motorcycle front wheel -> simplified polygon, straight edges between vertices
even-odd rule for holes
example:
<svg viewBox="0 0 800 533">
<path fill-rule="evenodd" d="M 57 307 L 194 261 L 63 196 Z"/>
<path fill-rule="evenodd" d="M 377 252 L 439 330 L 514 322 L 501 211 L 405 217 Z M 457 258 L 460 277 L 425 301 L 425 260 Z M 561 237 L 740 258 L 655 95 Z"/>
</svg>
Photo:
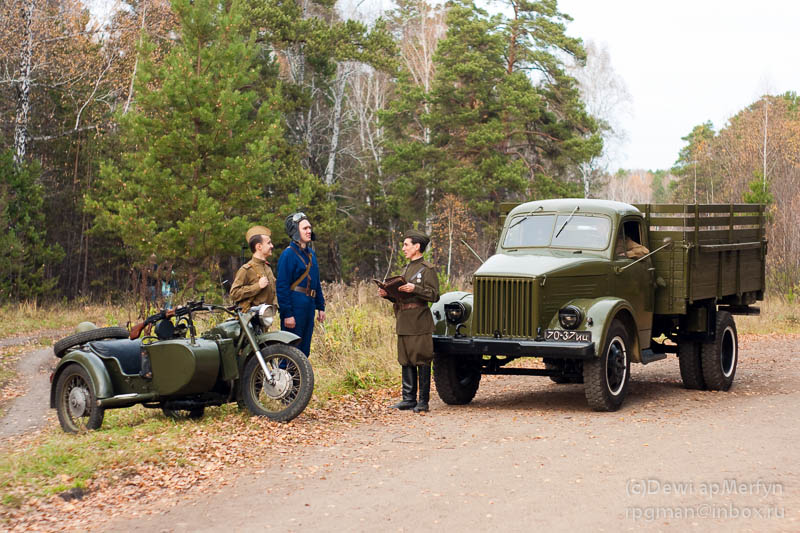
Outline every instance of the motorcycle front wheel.
<svg viewBox="0 0 800 533">
<path fill-rule="evenodd" d="M 276 421 L 289 421 L 295 418 L 305 409 L 311 398 L 314 385 L 314 376 L 312 367 L 306 356 L 297 348 L 282 344 L 273 344 L 262 348 L 261 352 L 266 365 L 273 377 L 273 383 L 269 383 L 265 378 L 265 374 L 256 356 L 252 356 L 246 363 L 240 384 L 244 402 L 250 412 L 258 416 L 264 416 Z"/>
</svg>

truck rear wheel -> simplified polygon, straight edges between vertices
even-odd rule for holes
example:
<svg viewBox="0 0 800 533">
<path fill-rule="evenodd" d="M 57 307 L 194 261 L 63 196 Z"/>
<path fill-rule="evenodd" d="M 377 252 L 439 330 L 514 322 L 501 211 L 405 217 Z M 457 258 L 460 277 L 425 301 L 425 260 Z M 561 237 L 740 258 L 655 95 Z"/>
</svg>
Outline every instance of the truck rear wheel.
<svg viewBox="0 0 800 533">
<path fill-rule="evenodd" d="M 433 365 L 434 379 L 438 395 L 448 405 L 464 405 L 470 403 L 478 390 L 481 377 L 480 365 L 477 360 L 449 355 L 436 355 L 434 359 Z"/>
<path fill-rule="evenodd" d="M 718 311 L 716 321 L 716 332 L 714 341 L 702 344 L 701 353 L 703 378 L 708 389 L 727 391 L 733 382 L 738 360 L 738 337 L 733 317 L 727 311 Z"/>
<path fill-rule="evenodd" d="M 609 328 L 600 357 L 584 361 L 583 366 L 583 372 L 585 387 L 585 393 L 589 406 L 596 411 L 616 411 L 622 404 L 626 395 L 630 378 L 629 335 L 623 323 L 615 319 Z"/>
<path fill-rule="evenodd" d="M 703 390 L 706 388 L 703 376 L 701 357 L 701 343 L 686 339 L 688 340 L 679 340 L 678 349 L 678 354 L 681 377 L 684 387 L 688 389 Z"/>
</svg>

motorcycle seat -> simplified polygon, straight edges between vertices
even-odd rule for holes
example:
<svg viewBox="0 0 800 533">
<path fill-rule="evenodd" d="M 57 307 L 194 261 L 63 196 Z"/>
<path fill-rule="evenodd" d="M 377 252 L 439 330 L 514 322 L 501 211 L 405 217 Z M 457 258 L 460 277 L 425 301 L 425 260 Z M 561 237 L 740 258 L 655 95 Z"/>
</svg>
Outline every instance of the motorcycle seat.
<svg viewBox="0 0 800 533">
<path fill-rule="evenodd" d="M 141 367 L 141 340 L 116 339 L 114 340 L 104 340 L 91 342 L 89 345 L 93 351 L 103 358 L 113 358 L 118 361 L 124 374 L 139 374 Z"/>
</svg>

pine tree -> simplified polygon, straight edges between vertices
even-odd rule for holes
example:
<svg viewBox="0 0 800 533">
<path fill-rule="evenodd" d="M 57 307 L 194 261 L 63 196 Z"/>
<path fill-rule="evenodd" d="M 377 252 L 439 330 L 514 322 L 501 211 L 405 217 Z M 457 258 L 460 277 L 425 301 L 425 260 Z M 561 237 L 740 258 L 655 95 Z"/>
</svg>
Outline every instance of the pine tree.
<svg viewBox="0 0 800 533">
<path fill-rule="evenodd" d="M 502 200 L 544 197 L 579 193 L 579 182 L 570 180 L 576 173 L 579 164 L 600 153 L 603 145 L 595 122 L 585 111 L 576 82 L 565 72 L 562 58 L 566 53 L 582 60 L 584 53 L 580 41 L 565 36 L 562 20 L 569 20 L 567 16 L 557 11 L 554 0 L 507 2 L 513 8 L 514 16 L 492 15 L 465 0 L 448 3 L 447 35 L 439 44 L 434 58 L 436 77 L 430 92 L 426 94 L 419 87 L 407 91 L 399 84 L 400 97 L 387 114 L 386 123 L 393 140 L 386 161 L 387 171 L 398 175 L 396 192 L 409 198 L 420 197 L 423 191 L 434 198 L 449 192 L 464 198 L 485 223 L 491 224 L 497 220 L 496 208 Z M 430 133 L 429 138 L 411 137 L 407 134 L 415 123 L 422 123 Z M 420 212 L 428 216 L 431 208 L 428 201 Z"/>
<path fill-rule="evenodd" d="M 59 279 L 53 272 L 54 263 L 58 263 L 63 257 L 63 252 L 60 246 L 48 242 L 44 227 L 43 190 L 37 183 L 40 173 L 37 163 L 16 165 L 11 150 L 0 154 L 0 247 L 4 252 L 0 261 L 0 301 L 31 299 L 47 296 Z"/>
<path fill-rule="evenodd" d="M 130 113 L 120 117 L 120 156 L 102 163 L 99 182 L 87 205 L 96 215 L 97 227 L 118 235 L 135 264 L 143 265 L 151 255 L 184 268 L 185 281 L 202 289 L 217 276 L 221 256 L 239 252 L 247 226 L 255 221 L 279 229 L 286 214 L 314 197 L 316 186 L 285 141 L 281 109 L 280 86 L 276 81 L 276 67 L 259 56 L 255 33 L 245 34 L 241 5 L 238 0 L 222 4 L 208 0 L 177 0 L 173 5 L 181 24 L 180 42 L 174 46 L 161 64 L 155 65 L 149 59 L 149 43 L 143 46 L 136 83 L 136 102 Z"/>
</svg>

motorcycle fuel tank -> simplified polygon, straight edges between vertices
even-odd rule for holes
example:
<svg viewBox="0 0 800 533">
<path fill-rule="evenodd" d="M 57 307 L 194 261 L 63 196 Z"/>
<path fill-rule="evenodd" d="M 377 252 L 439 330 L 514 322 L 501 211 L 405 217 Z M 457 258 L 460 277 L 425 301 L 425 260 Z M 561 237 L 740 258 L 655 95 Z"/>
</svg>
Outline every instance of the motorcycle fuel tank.
<svg viewBox="0 0 800 533">
<path fill-rule="evenodd" d="M 181 339 L 159 341 L 146 346 L 147 351 L 151 361 L 153 377 L 153 389 L 163 396 L 193 394 L 206 392 L 212 389 L 218 376 L 220 359 L 218 347 L 214 341 L 198 338 L 193 345 L 189 340 Z"/>
</svg>

